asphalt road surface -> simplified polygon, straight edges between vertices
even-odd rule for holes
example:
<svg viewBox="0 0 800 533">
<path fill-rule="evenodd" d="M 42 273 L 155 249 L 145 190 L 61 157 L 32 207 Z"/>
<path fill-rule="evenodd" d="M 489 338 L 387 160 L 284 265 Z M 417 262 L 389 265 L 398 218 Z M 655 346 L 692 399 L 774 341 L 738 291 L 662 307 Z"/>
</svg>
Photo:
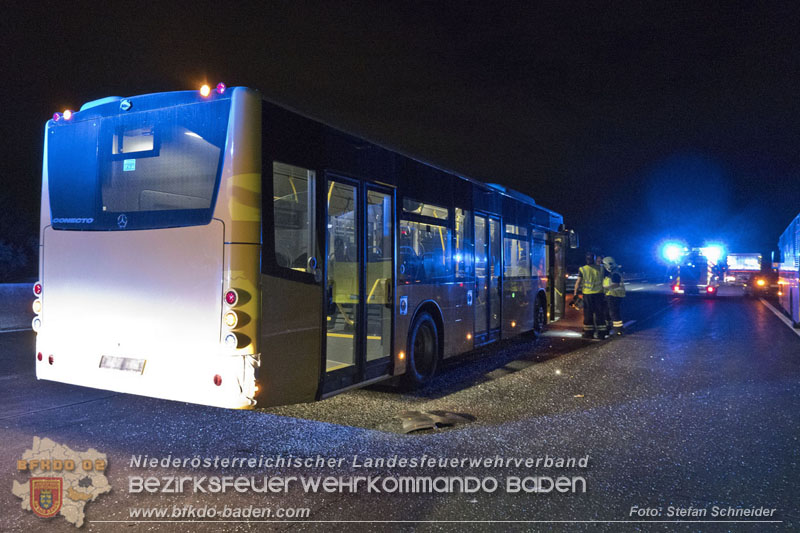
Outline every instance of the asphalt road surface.
<svg viewBox="0 0 800 533">
<path fill-rule="evenodd" d="M 84 530 L 105 531 L 326 530 L 404 530 L 773 531 L 796 529 L 800 523 L 800 445 L 800 336 L 777 317 L 764 302 L 740 297 L 737 290 L 723 290 L 718 298 L 675 297 L 664 284 L 631 284 L 624 308 L 629 334 L 604 342 L 579 339 L 572 321 L 554 327 L 540 341 L 512 341 L 448 362 L 429 388 L 409 394 L 384 386 L 350 392 L 319 403 L 253 411 L 232 411 L 126 395 L 35 380 L 32 331 L 0 332 L 0 531 L 75 530 L 62 516 L 45 521 L 20 508 L 20 499 L 11 494 L 12 480 L 25 481 L 28 475 L 16 472 L 16 464 L 36 436 L 49 438 L 74 450 L 93 448 L 108 455 L 107 477 L 114 489 L 86 505 Z M 304 492 L 298 485 L 284 493 L 191 493 L 191 482 L 183 493 L 129 493 L 130 476 L 240 476 L 260 478 L 278 476 L 473 477 L 484 483 L 498 482 L 496 491 L 403 493 L 387 489 L 377 494 L 360 485 L 357 492 Z M 139 454 L 159 458 L 230 457 L 330 458 L 338 464 L 319 466 L 136 468 L 130 461 Z M 310 509 L 308 518 L 213 522 L 192 515 L 132 519 L 132 509 L 224 508 Z M 397 457 L 401 459 L 541 459 L 539 466 L 505 465 L 361 466 L 367 459 Z M 405 434 L 398 415 L 405 411 L 441 411 L 463 415 L 454 426 Z M 578 492 L 514 493 L 505 489 L 513 477 L 567 478 Z M 712 516 L 713 509 L 775 509 L 769 517 Z M 563 467 L 545 464 L 545 458 L 582 458 L 588 464 Z"/>
</svg>

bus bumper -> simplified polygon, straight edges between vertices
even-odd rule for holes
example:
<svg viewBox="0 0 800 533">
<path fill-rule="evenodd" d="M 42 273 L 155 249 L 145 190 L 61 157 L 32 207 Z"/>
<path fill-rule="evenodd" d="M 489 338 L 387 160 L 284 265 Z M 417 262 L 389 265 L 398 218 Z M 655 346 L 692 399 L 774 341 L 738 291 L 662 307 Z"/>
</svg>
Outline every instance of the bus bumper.
<svg viewBox="0 0 800 533">
<path fill-rule="evenodd" d="M 181 354 L 171 357 L 169 353 L 145 356 L 118 354 L 110 355 L 94 350 L 61 348 L 58 352 L 49 352 L 41 338 L 37 340 L 36 378 L 125 393 L 227 408 L 252 408 L 255 404 L 254 397 L 257 391 L 255 378 L 259 359 L 257 355 Z"/>
</svg>

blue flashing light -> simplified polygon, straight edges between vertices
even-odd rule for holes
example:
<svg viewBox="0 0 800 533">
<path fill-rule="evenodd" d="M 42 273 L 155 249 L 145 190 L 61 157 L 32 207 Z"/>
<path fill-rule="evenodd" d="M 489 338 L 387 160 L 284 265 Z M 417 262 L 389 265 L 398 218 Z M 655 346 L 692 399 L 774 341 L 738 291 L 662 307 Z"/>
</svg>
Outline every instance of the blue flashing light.
<svg viewBox="0 0 800 533">
<path fill-rule="evenodd" d="M 662 257 L 670 262 L 678 262 L 684 253 L 684 246 L 680 244 L 676 243 L 667 243 L 662 246 Z"/>
<path fill-rule="evenodd" d="M 725 254 L 725 250 L 723 246 L 718 244 L 710 244 L 700 248 L 701 253 L 712 263 L 718 263 L 722 258 Z"/>
</svg>

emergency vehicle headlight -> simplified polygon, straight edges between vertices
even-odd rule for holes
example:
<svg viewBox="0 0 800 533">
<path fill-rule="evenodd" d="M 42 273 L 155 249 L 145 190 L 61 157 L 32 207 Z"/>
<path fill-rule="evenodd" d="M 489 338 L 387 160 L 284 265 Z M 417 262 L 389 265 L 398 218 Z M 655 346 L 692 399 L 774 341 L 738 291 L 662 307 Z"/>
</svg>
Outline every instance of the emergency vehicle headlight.
<svg viewBox="0 0 800 533">
<path fill-rule="evenodd" d="M 758 286 L 762 287 L 766 285 L 766 281 L 763 279 L 758 279 L 756 283 L 757 283 Z"/>
<path fill-rule="evenodd" d="M 32 327 L 33 331 L 37 332 L 40 330 L 41 326 L 41 320 L 37 315 L 32 321 Z"/>
<path fill-rule="evenodd" d="M 42 304 L 41 299 L 35 299 L 32 304 L 32 309 L 35 314 L 40 314 L 42 309 Z"/>
<path fill-rule="evenodd" d="M 229 333 L 229 334 L 225 336 L 224 342 L 227 347 L 232 348 L 236 348 L 238 345 L 238 340 L 235 334 L 231 333 Z"/>
</svg>

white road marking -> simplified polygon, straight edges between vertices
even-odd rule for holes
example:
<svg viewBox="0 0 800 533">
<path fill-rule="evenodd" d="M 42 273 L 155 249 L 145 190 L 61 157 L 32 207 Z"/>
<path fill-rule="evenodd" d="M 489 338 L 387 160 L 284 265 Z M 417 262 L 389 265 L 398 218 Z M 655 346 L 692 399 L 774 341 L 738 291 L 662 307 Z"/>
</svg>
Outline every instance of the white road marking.
<svg viewBox="0 0 800 533">
<path fill-rule="evenodd" d="M 26 331 L 32 331 L 32 328 L 22 328 L 20 329 L 12 329 L 0 330 L 0 334 L 5 333 L 19 332 Z"/>
<path fill-rule="evenodd" d="M 794 327 L 791 320 L 784 315 L 784 314 L 763 298 L 758 299 L 766 306 L 785 324 L 797 335 L 800 336 L 800 331 Z"/>
<path fill-rule="evenodd" d="M 658 283 L 657 286 L 662 286 L 666 284 L 663 283 Z"/>
<path fill-rule="evenodd" d="M 639 287 L 630 289 L 632 291 L 638 291 L 644 289 L 644 287 Z"/>
</svg>

